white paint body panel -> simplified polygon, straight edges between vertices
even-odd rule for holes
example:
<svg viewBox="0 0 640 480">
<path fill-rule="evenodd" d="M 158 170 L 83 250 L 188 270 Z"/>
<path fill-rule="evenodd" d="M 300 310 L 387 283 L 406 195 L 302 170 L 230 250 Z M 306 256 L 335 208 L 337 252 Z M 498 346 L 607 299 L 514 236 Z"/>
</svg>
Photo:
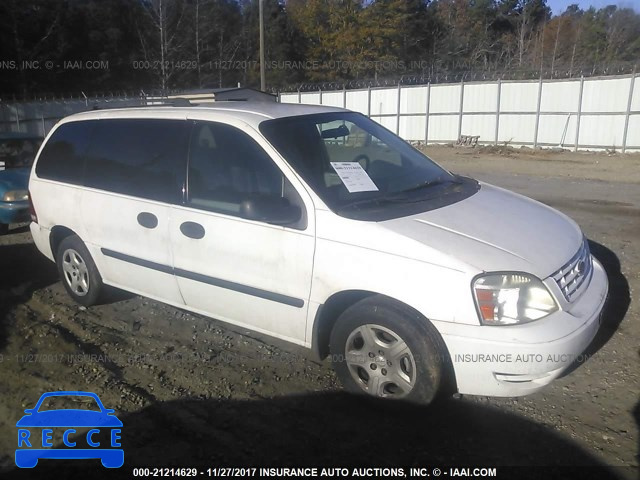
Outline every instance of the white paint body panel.
<svg viewBox="0 0 640 480">
<path fill-rule="evenodd" d="M 84 234 L 83 238 L 105 282 L 109 284 L 125 286 L 143 295 L 150 295 L 165 299 L 170 303 L 184 305 L 175 277 L 171 274 L 143 266 L 137 265 L 103 254 L 102 248 L 165 266 L 173 267 L 169 239 L 169 205 L 92 189 L 83 188 L 80 207 Z M 143 212 L 152 213 L 158 220 L 158 226 L 153 229 L 144 228 L 137 222 L 137 215 Z"/>
<path fill-rule="evenodd" d="M 189 208 L 173 207 L 171 214 L 171 246 L 176 268 L 303 300 L 305 306 L 297 307 L 215 286 L 187 278 L 176 277 L 186 304 L 209 315 L 232 322 L 238 321 L 276 335 L 280 338 L 300 343 L 304 340 L 307 303 L 310 291 L 315 238 L 313 234 L 209 212 L 204 212 Z M 198 223 L 205 228 L 205 237 L 199 240 L 186 237 L 180 232 L 179 226 L 186 221 Z"/>
</svg>

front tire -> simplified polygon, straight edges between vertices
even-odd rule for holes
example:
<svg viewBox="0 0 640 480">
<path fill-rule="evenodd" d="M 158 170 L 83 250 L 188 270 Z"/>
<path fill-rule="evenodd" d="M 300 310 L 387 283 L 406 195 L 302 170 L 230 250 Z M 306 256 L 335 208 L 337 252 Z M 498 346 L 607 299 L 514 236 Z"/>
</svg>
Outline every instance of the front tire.
<svg viewBox="0 0 640 480">
<path fill-rule="evenodd" d="M 348 308 L 338 319 L 331 333 L 330 346 L 332 364 L 345 389 L 352 392 L 390 399 L 400 399 L 422 404 L 430 404 L 438 393 L 443 382 L 443 348 L 437 332 L 427 320 L 412 309 L 389 298 L 381 296 L 374 296 L 365 299 Z"/>
<path fill-rule="evenodd" d="M 99 302 L 104 289 L 102 279 L 88 250 L 80 238 L 75 234 L 64 239 L 60 244 L 56 257 L 56 261 L 63 285 L 70 296 L 78 303 L 86 307 L 92 306 Z"/>
<path fill-rule="evenodd" d="M 7 224 L 0 223 L 0 236 L 5 235 L 8 233 L 9 229 L 9 225 Z"/>
</svg>

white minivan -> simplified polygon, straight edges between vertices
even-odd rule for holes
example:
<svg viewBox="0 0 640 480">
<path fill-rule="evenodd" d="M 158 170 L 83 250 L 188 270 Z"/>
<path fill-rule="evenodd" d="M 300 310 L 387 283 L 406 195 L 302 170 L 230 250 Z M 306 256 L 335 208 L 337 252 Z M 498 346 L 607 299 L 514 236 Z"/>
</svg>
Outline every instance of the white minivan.
<svg viewBox="0 0 640 480">
<path fill-rule="evenodd" d="M 48 134 L 32 170 L 29 187 L 32 209 L 31 233 L 39 250 L 57 264 L 66 290 L 80 305 L 96 304 L 106 284 L 307 347 L 321 358 L 329 357 L 346 390 L 425 403 L 452 386 L 459 393 L 495 396 L 519 396 L 537 391 L 562 373 L 585 349 L 597 332 L 609 285 L 603 267 L 591 256 L 587 241 L 577 224 L 563 214 L 527 198 L 445 170 L 397 136 L 361 114 L 338 108 L 259 102 L 219 102 L 206 107 L 166 106 L 85 112 L 65 118 Z"/>
</svg>

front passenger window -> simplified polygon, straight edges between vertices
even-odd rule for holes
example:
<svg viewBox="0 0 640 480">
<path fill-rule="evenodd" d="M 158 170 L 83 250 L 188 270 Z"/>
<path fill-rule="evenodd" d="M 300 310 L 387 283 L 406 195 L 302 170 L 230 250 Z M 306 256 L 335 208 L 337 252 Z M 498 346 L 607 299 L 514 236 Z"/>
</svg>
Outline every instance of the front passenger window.
<svg viewBox="0 0 640 480">
<path fill-rule="evenodd" d="M 196 208 L 273 223 L 288 224 L 282 216 L 288 206 L 296 207 L 302 210 L 302 201 L 280 170 L 262 148 L 250 137 L 236 128 L 227 125 L 210 122 L 196 122 L 190 140 L 190 154 L 188 176 L 188 203 Z M 274 218 L 283 220 L 271 222 L 269 216 L 272 210 L 277 211 Z"/>
</svg>

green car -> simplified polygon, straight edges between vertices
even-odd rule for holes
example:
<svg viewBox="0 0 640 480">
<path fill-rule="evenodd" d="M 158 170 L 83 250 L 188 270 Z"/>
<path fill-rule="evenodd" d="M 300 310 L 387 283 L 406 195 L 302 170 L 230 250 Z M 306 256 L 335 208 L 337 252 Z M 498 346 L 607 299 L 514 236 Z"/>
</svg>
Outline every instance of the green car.
<svg viewBox="0 0 640 480">
<path fill-rule="evenodd" d="M 2 132 L 0 136 L 0 235 L 7 234 L 10 224 L 25 222 L 29 221 L 28 182 L 31 166 L 42 141 L 41 136 L 24 133 Z"/>
</svg>

